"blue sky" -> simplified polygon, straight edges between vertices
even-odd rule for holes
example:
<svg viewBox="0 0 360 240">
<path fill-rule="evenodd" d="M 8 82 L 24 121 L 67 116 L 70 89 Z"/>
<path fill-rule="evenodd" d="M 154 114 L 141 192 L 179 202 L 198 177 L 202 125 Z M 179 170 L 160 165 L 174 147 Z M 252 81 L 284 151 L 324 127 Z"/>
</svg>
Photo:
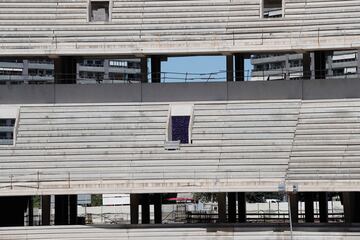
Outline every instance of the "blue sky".
<svg viewBox="0 0 360 240">
<path fill-rule="evenodd" d="M 162 72 L 168 72 L 165 77 L 169 82 L 178 81 L 182 81 L 186 78 L 188 80 L 200 81 L 204 80 L 213 79 L 214 81 L 219 80 L 225 78 L 226 64 L 226 56 L 202 56 L 200 57 L 184 57 L 168 58 L 167 62 L 162 62 Z M 249 60 L 246 60 L 245 65 L 245 70 L 251 70 L 251 65 Z M 218 73 L 216 74 L 208 74 L 210 73 Z"/>
</svg>

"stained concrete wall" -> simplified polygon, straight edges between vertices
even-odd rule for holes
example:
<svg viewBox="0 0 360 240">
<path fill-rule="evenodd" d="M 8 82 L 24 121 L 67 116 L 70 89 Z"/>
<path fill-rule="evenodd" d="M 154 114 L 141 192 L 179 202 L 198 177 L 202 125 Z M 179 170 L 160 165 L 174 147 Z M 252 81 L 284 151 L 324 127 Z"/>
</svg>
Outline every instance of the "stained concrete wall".
<svg viewBox="0 0 360 240">
<path fill-rule="evenodd" d="M 329 99 L 356 98 L 360 97 L 360 81 L 357 79 L 337 79 L 335 80 L 304 80 L 256 82 L 240 82 L 198 83 L 183 83 L 139 84 L 141 83 L 131 84 L 73 85 L 6 85 L 0 86 L 0 104 L 25 104 L 58 103 L 88 103 L 131 102 L 165 102 L 188 101 L 215 101 L 238 100 L 299 99 L 309 100 L 312 99 Z"/>
</svg>

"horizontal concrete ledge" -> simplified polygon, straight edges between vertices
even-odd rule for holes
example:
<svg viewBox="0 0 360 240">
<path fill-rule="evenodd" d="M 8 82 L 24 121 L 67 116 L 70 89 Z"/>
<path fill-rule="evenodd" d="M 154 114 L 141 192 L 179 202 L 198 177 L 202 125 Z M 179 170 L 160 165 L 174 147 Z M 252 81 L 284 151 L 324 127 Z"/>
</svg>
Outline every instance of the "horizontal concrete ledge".
<svg viewBox="0 0 360 240">
<path fill-rule="evenodd" d="M 289 231 L 289 223 L 275 223 L 277 224 L 269 223 L 190 223 L 192 224 L 187 223 L 181 224 L 177 223 L 173 224 L 168 224 L 109 224 L 87 225 L 87 226 L 95 228 L 114 229 L 184 229 L 188 228 L 191 229 L 195 229 L 199 228 L 206 229 L 207 232 L 226 231 L 242 232 L 263 231 L 269 231 L 282 232 Z M 360 223 L 297 223 L 293 223 L 293 231 L 312 232 L 316 231 L 317 232 L 360 232 Z"/>
<path fill-rule="evenodd" d="M 359 227 L 355 226 L 346 228 L 342 227 L 337 227 L 341 224 L 322 226 L 319 224 L 314 224 L 310 227 L 302 227 L 301 229 L 295 226 L 291 234 L 289 227 L 284 224 L 276 226 L 264 226 L 256 225 L 249 227 L 245 224 L 227 225 L 223 224 L 219 225 L 208 224 L 192 225 L 171 225 L 145 225 L 133 227 L 129 225 L 125 227 L 118 225 L 96 226 L 98 225 L 78 226 L 50 226 L 28 227 L 8 227 L 0 228 L 0 238 L 5 239 L 35 239 L 39 240 L 44 239 L 105 239 L 109 240 L 130 239 L 138 240 L 149 239 L 179 239 L 183 240 L 204 239 L 228 239 L 261 240 L 265 239 L 272 240 L 279 240 L 290 239 L 292 234 L 294 240 L 314 240 L 312 239 L 321 240 L 336 240 L 359 239 L 360 236 Z"/>
<path fill-rule="evenodd" d="M 200 83 L 152 83 L 143 84 L 139 83 L 119 84 L 104 84 L 98 85 L 94 84 L 80 85 L 6 85 L 0 86 L 0 104 L 43 104 L 66 103 L 100 103 L 123 102 L 161 102 L 206 101 L 249 100 L 297 99 L 309 100 L 314 99 L 327 99 L 360 98 L 360 83 L 359 79 L 333 79 L 331 80 L 300 80 L 278 81 L 236 82 Z"/>
</svg>

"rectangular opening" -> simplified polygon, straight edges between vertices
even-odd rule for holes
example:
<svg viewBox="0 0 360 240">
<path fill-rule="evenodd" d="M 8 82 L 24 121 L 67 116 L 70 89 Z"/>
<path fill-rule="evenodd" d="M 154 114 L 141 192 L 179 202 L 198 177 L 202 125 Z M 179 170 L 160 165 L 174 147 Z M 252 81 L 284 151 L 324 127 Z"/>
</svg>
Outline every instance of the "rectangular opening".
<svg viewBox="0 0 360 240">
<path fill-rule="evenodd" d="M 188 144 L 189 142 L 189 130 L 190 116 L 172 116 L 171 119 L 171 141 L 180 141 L 181 144 Z"/>
<path fill-rule="evenodd" d="M 261 17 L 266 18 L 279 18 L 283 17 L 283 5 L 282 0 L 263 0 L 263 12 L 262 10 L 263 16 Z"/>
<path fill-rule="evenodd" d="M 110 4 L 109 1 L 92 1 L 90 2 L 89 13 L 89 18 L 90 22 L 108 22 L 110 18 L 109 9 Z"/>
<path fill-rule="evenodd" d="M 14 133 L 15 119 L 13 118 L 6 119 L 2 118 L 1 120 L 0 118 L 0 145 L 13 145 L 14 139 Z"/>
</svg>

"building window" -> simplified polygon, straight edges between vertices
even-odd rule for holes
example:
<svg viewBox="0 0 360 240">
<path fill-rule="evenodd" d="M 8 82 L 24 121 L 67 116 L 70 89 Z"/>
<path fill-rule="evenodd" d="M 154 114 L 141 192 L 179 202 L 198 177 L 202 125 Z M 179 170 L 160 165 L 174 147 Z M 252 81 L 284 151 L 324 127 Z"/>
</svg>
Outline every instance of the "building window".
<svg viewBox="0 0 360 240">
<path fill-rule="evenodd" d="M 14 133 L 15 119 L 11 118 L 12 119 L 0 119 L 0 145 L 13 145 L 14 139 Z"/>
<path fill-rule="evenodd" d="M 263 6 L 262 17 L 265 18 L 279 18 L 283 17 L 283 4 L 282 0 L 263 0 Z"/>
<path fill-rule="evenodd" d="M 190 116 L 172 116 L 171 119 L 171 131 L 172 141 L 180 141 L 180 143 L 184 144 L 188 144 L 189 142 L 189 130 Z"/>
<path fill-rule="evenodd" d="M 128 62 L 123 60 L 110 60 L 109 62 L 109 66 L 112 67 L 124 67 L 124 68 L 128 67 Z"/>
<path fill-rule="evenodd" d="M 90 3 L 89 12 L 89 16 L 90 22 L 108 22 L 110 18 L 110 14 L 109 12 L 110 6 L 110 2 L 108 1 L 99 1 L 91 0 Z"/>
</svg>

